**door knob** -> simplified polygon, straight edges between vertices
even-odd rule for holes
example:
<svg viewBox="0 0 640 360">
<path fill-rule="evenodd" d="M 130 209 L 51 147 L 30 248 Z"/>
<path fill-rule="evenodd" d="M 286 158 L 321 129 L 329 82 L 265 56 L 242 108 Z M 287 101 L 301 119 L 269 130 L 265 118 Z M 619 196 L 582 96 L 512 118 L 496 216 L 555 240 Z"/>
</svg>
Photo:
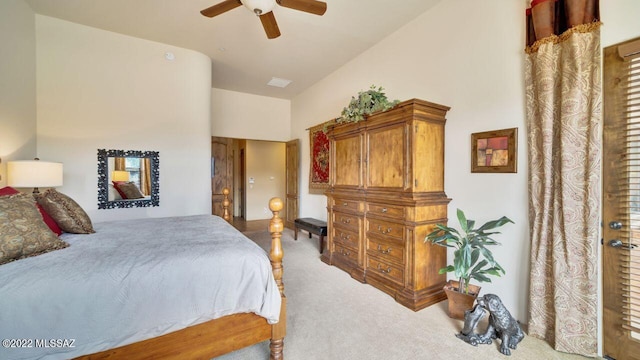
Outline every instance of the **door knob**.
<svg viewBox="0 0 640 360">
<path fill-rule="evenodd" d="M 637 247 L 637 245 L 633 244 L 625 243 L 618 239 L 613 239 L 609 241 L 608 245 L 615 248 L 632 249 L 633 249 Z"/>
<path fill-rule="evenodd" d="M 620 230 L 622 227 L 622 223 L 618 221 L 611 221 L 609 224 L 610 229 L 615 230 Z"/>
</svg>

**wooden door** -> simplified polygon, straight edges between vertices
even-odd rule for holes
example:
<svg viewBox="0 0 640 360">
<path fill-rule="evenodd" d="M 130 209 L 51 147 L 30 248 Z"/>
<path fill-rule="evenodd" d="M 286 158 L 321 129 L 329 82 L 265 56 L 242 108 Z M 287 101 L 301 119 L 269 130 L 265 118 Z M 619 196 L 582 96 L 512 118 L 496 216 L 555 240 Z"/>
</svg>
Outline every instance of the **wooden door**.
<svg viewBox="0 0 640 360">
<path fill-rule="evenodd" d="M 603 348 L 604 355 L 618 360 L 633 359 L 640 359 L 640 56 L 625 56 L 633 53 L 640 54 L 640 39 L 635 42 L 634 51 L 625 50 L 634 44 L 630 42 L 609 47 L 604 50 L 604 130 L 603 153 Z"/>
<path fill-rule="evenodd" d="M 223 198 L 222 191 L 226 186 L 230 191 L 229 198 L 233 204 L 233 140 L 229 138 L 215 137 L 211 137 L 211 164 L 212 214 L 220 216 L 223 216 L 222 204 Z M 230 215 L 233 219 L 233 205 L 228 208 Z"/>
<path fill-rule="evenodd" d="M 294 221 L 299 215 L 299 196 L 298 191 L 299 185 L 298 181 L 299 163 L 299 141 L 296 139 L 286 143 L 286 190 L 285 213 L 285 226 L 292 229 L 294 228 Z"/>
<path fill-rule="evenodd" d="M 239 171 L 240 181 L 238 181 L 238 192 L 240 201 L 239 208 L 239 214 L 238 214 L 241 218 L 246 219 L 246 211 L 245 213 L 246 205 L 246 194 L 245 190 L 246 172 L 245 149 L 243 146 L 239 151 L 240 152 L 239 167 Z"/>
</svg>

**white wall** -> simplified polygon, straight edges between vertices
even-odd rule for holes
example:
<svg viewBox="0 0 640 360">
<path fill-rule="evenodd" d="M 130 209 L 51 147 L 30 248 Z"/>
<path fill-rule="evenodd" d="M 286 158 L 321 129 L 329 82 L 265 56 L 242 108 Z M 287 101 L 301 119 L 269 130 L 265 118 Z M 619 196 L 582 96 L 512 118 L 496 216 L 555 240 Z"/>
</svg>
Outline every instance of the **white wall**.
<svg viewBox="0 0 640 360">
<path fill-rule="evenodd" d="M 246 139 L 280 141 L 290 141 L 290 129 L 291 115 L 290 108 L 291 102 L 287 100 L 213 88 L 211 106 L 211 132 L 212 136 Z"/>
<path fill-rule="evenodd" d="M 38 156 L 44 160 L 64 162 L 64 186 L 58 189 L 75 199 L 88 213 L 93 221 L 129 218 L 155 217 L 210 213 L 210 140 L 211 64 L 209 58 L 196 52 L 80 25 L 49 17 L 36 15 L 37 67 Z M 159 151 L 160 169 L 160 206 L 148 208 L 97 210 L 97 149 L 110 149 Z M 169 61 L 164 58 L 165 52 L 175 53 L 175 61 Z"/>
<path fill-rule="evenodd" d="M 603 47 L 605 47 L 635 38 L 640 37 L 640 21 L 638 21 L 638 14 L 640 14 L 640 2 L 636 0 L 616 0 L 614 1 L 600 1 L 600 11 L 602 20 L 604 24 L 601 29 L 601 42 Z"/>
<path fill-rule="evenodd" d="M 506 270 L 506 275 L 490 284 L 483 282 L 483 293 L 497 293 L 515 316 L 525 323 L 528 319 L 529 247 L 527 184 L 527 164 L 524 92 L 524 2 L 497 0 L 484 1 L 470 9 L 468 1 L 450 0 L 442 2 L 292 100 L 292 135 L 301 139 L 301 185 L 300 215 L 326 219 L 326 197 L 308 193 L 309 146 L 306 128 L 336 117 L 352 96 L 373 84 L 384 86 L 389 98 L 403 100 L 416 97 L 452 107 L 447 116 L 445 143 L 445 191 L 452 200 L 449 207 L 449 218 L 455 223 L 455 209 L 462 208 L 470 218 L 483 222 L 507 214 L 516 224 L 505 227 L 499 239 L 504 245 L 494 250 L 496 258 Z M 511 127 L 519 127 L 518 146 L 518 172 L 514 174 L 470 174 L 470 133 Z M 601 2 L 604 43 L 640 36 L 640 23 L 632 17 L 640 12 L 640 2 L 632 0 Z"/>
<path fill-rule="evenodd" d="M 6 165 L 9 160 L 32 160 L 36 155 L 36 53 L 35 14 L 28 5 L 21 0 L 2 0 L 0 4 L 0 47 L 2 55 L 0 61 L 0 187 L 4 187 L 6 183 Z"/>
<path fill-rule="evenodd" d="M 251 140 L 246 142 L 245 154 L 246 162 L 246 171 L 245 188 L 247 201 L 246 206 L 246 220 L 251 220 L 268 219 L 272 217 L 272 213 L 268 208 L 268 203 L 271 198 L 276 196 L 284 199 L 286 194 L 285 191 L 285 161 L 286 146 L 283 142 L 260 141 L 253 141 Z M 250 183 L 251 178 L 254 182 Z"/>
<path fill-rule="evenodd" d="M 239 139 L 260 140 L 285 142 L 291 139 L 291 101 L 287 100 L 213 88 L 211 99 L 211 135 Z M 270 198 L 274 196 L 284 197 L 284 171 L 285 153 L 283 149 L 281 159 L 277 159 L 278 166 L 282 165 L 282 171 L 274 169 L 268 171 L 278 173 L 277 179 L 282 181 L 282 191 L 278 190 L 278 195 L 274 195 L 272 183 L 267 184 L 262 182 L 252 189 L 246 183 L 246 220 L 266 219 L 271 217 L 271 212 L 265 213 L 264 209 Z M 252 164 L 258 167 L 261 172 L 269 170 L 264 165 L 274 166 L 271 157 L 274 153 L 270 150 L 265 152 L 256 151 L 259 141 L 253 141 L 254 146 L 245 148 L 247 175 Z M 234 194 L 234 214 L 239 215 L 240 198 L 238 190 Z M 235 151 L 235 160 L 238 165 L 239 151 Z M 284 143 L 279 143 L 278 148 L 285 148 Z M 263 143 L 263 147 L 270 143 Z M 236 174 L 238 169 L 236 165 Z"/>
</svg>

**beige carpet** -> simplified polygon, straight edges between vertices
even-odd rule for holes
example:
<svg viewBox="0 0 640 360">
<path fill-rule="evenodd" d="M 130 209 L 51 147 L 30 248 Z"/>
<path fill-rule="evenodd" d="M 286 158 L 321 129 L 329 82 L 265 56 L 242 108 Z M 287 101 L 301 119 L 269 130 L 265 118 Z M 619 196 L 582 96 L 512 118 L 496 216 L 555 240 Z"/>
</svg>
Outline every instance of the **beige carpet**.
<svg viewBox="0 0 640 360">
<path fill-rule="evenodd" d="M 462 321 L 450 319 L 446 313 L 446 300 L 416 313 L 398 304 L 389 296 L 368 285 L 359 283 L 344 272 L 320 262 L 316 235 L 311 239 L 301 233 L 297 241 L 293 241 L 293 232 L 287 229 L 283 235 L 285 292 L 288 299 L 287 335 L 285 339 L 284 356 L 286 360 L 343 359 L 348 360 L 461 359 L 468 360 L 501 359 L 584 359 L 583 357 L 556 352 L 546 342 L 527 336 L 509 358 L 498 351 L 499 340 L 490 345 L 472 346 L 454 337 L 462 327 Z M 216 358 L 222 360 L 260 360 L 269 358 L 268 341 Z M 270 247 L 270 237 L 268 231 L 246 233 L 249 237 L 265 248 Z M 477 329 L 484 331 L 486 324 L 480 324 Z"/>
</svg>

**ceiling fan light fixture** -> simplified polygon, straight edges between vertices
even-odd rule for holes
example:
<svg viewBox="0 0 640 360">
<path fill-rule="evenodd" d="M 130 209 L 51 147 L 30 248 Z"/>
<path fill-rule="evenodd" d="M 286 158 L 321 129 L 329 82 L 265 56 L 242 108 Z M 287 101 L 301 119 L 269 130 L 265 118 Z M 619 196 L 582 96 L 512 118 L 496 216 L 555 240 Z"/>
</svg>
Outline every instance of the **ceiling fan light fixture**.
<svg viewBox="0 0 640 360">
<path fill-rule="evenodd" d="M 273 10 L 276 4 L 275 0 L 241 0 L 242 4 L 253 12 L 257 15 L 265 14 Z"/>
</svg>

